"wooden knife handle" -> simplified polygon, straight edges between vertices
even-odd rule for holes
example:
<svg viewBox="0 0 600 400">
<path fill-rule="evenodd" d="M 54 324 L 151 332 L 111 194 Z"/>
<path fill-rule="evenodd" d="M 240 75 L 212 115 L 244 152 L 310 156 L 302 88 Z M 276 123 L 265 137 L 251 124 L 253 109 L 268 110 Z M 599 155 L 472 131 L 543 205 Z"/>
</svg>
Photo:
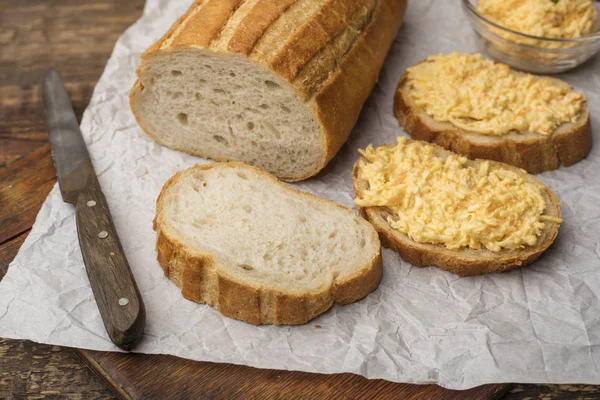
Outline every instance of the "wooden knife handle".
<svg viewBox="0 0 600 400">
<path fill-rule="evenodd" d="M 76 221 L 79 240 L 84 262 L 92 289 L 105 326 L 111 339 L 116 345 L 125 350 L 130 350 L 142 336 L 145 323 L 145 307 L 117 234 L 105 197 L 102 192 L 96 177 L 92 176 L 85 188 L 79 195 L 76 204 Z"/>
</svg>

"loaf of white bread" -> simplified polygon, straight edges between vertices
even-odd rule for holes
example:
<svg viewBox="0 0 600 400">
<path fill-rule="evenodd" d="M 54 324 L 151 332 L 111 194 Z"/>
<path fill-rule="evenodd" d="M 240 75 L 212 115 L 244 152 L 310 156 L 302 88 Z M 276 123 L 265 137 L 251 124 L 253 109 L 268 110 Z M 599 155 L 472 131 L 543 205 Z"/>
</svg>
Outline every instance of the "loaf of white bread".
<svg viewBox="0 0 600 400">
<path fill-rule="evenodd" d="M 379 73 L 402 20 L 407 0 L 196 0 L 189 9 L 169 30 L 166 34 L 143 54 L 137 80 L 130 94 L 131 107 L 139 124 L 148 135 L 165 146 L 215 160 L 242 161 L 266 170 L 285 180 L 301 180 L 314 175 L 321 170 L 345 142 L 357 119 L 364 102 L 377 81 Z"/>
</svg>

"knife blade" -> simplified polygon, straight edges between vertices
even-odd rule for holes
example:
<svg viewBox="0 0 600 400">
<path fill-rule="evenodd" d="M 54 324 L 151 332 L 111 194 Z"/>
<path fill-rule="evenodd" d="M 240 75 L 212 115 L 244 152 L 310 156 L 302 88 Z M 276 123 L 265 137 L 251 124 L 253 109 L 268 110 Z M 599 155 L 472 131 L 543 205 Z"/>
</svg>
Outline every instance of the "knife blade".
<svg viewBox="0 0 600 400">
<path fill-rule="evenodd" d="M 43 92 L 52 157 L 57 174 L 60 190 L 64 201 L 75 205 L 77 233 L 84 263 L 93 293 L 106 329 L 111 339 L 116 345 L 125 350 L 130 350 L 142 336 L 145 323 L 145 307 L 116 231 L 105 196 L 102 192 L 68 95 L 57 73 L 51 68 L 47 73 L 44 81 Z"/>
</svg>

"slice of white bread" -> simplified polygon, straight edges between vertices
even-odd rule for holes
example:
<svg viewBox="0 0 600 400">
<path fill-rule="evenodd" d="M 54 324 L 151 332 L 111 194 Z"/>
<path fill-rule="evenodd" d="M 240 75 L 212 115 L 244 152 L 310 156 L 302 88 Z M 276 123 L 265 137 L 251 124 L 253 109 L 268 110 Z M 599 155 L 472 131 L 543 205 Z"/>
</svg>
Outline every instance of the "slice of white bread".
<svg viewBox="0 0 600 400">
<path fill-rule="evenodd" d="M 457 250 L 450 250 L 442 244 L 419 243 L 412 240 L 405 234 L 396 229 L 392 228 L 388 222 L 388 217 L 397 218 L 390 209 L 383 207 L 359 207 L 360 214 L 373 225 L 379 234 L 383 245 L 396 250 L 404 260 L 417 266 L 437 266 L 444 270 L 463 276 L 479 275 L 494 272 L 499 272 L 525 266 L 536 260 L 554 241 L 558 233 L 559 225 L 555 222 L 545 221 L 545 225 L 535 245 L 516 250 L 504 249 L 498 252 L 493 252 L 484 248 L 477 250 L 464 247 Z M 353 184 L 356 197 L 362 197 L 362 193 L 369 188 L 369 182 L 362 177 L 362 167 L 370 162 L 362 156 L 355 164 L 353 170 Z M 555 194 L 543 184 L 542 196 L 546 201 L 546 209 L 543 215 L 560 218 L 560 203 Z M 500 169 L 510 170 L 524 177 L 527 181 L 542 185 L 539 181 L 520 169 L 503 163 L 490 161 L 489 170 Z M 453 153 L 433 144 L 435 148 L 435 154 L 442 159 Z M 466 166 L 474 166 L 485 160 L 468 160 Z"/>
<path fill-rule="evenodd" d="M 427 114 L 424 109 L 415 105 L 409 92 L 414 88 L 406 72 L 400 80 L 395 94 L 394 111 L 398 122 L 413 139 L 428 141 L 473 159 L 478 158 L 504 162 L 533 173 L 537 173 L 558 168 L 560 165 L 569 166 L 585 158 L 592 148 L 592 138 L 589 109 L 586 104 L 577 122 L 562 124 L 551 134 L 546 136 L 529 132 L 511 132 L 502 136 L 484 135 L 463 130 L 450 122 L 438 122 Z M 534 79 L 547 79 L 558 85 L 572 88 L 568 83 L 554 78 L 546 77 L 537 77 Z M 524 74 L 515 70 L 514 74 Z"/>
<path fill-rule="evenodd" d="M 131 108 L 142 129 L 157 142 L 174 149 L 220 161 L 242 161 L 269 171 L 281 179 L 302 180 L 318 173 L 337 152 L 349 135 L 369 94 L 376 82 L 387 53 L 401 24 L 407 0 L 196 0 L 167 33 L 144 53 L 137 73 L 139 78 L 130 93 Z"/>
<path fill-rule="evenodd" d="M 198 166 L 179 172 L 166 182 L 158 198 L 154 229 L 157 233 L 158 260 L 165 273 L 181 290 L 185 298 L 214 306 L 224 315 L 255 324 L 303 324 L 329 309 L 333 303 L 347 304 L 364 297 L 377 287 L 382 275 L 381 248 L 377 233 L 365 220 L 346 207 L 288 187 L 266 172 L 242 163 L 230 162 Z"/>
</svg>

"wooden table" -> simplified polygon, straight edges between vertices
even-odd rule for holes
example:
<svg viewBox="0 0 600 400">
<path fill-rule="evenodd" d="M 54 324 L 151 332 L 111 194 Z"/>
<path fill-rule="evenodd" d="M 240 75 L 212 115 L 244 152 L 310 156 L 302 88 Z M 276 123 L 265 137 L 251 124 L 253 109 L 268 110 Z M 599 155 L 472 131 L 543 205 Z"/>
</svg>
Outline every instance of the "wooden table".
<svg viewBox="0 0 600 400">
<path fill-rule="evenodd" d="M 47 133 L 41 99 L 42 74 L 53 65 L 64 79 L 79 119 L 88 103 L 95 84 L 101 73 L 118 35 L 141 14 L 144 0 L 2 0 L 0 10 L 0 197 L 0 279 L 4 274 L 30 229 L 40 206 L 56 180 L 47 142 Z M 370 381 L 352 374 L 324 375 L 284 371 L 261 370 L 242 366 L 195 362 L 174 357 L 94 352 L 33 343 L 28 341 L 0 339 L 0 398 L 63 398 L 86 399 L 145 398 L 421 398 L 491 398 L 514 399 L 529 397 L 544 398 L 600 398 L 600 388 L 592 386 L 552 385 L 491 385 L 464 392 L 448 391 L 433 385 L 426 386 L 402 385 L 379 380 Z"/>
</svg>

